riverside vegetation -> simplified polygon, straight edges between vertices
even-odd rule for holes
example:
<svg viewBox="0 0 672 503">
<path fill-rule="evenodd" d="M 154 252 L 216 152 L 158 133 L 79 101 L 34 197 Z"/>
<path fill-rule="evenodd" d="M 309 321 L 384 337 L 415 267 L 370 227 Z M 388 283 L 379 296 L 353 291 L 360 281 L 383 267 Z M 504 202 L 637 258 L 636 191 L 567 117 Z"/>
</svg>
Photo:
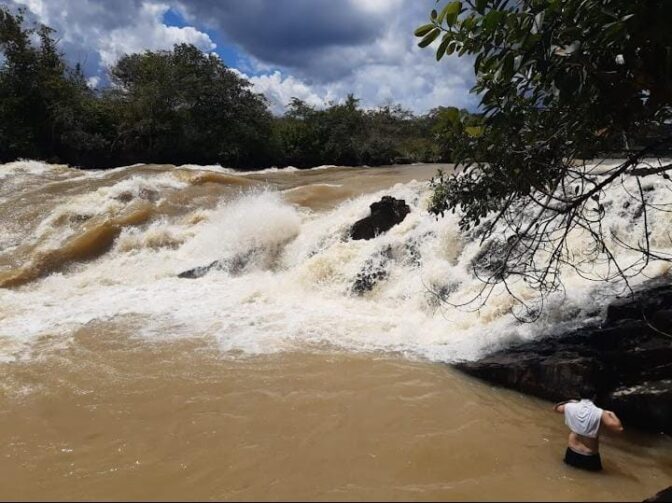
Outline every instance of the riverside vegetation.
<svg viewBox="0 0 672 503">
<path fill-rule="evenodd" d="M 101 89 L 90 89 L 79 65 L 69 66 L 58 49 L 54 32 L 49 26 L 29 26 L 21 11 L 14 13 L 0 6 L 0 162 L 29 158 L 89 167 L 102 168 L 142 162 L 216 164 L 241 169 L 268 167 L 272 165 L 306 167 L 324 164 L 355 165 L 377 165 L 404 162 L 441 162 L 450 160 L 451 150 L 447 135 L 451 130 L 451 108 L 437 108 L 419 117 L 397 105 L 386 105 L 365 111 L 354 96 L 320 110 L 295 97 L 283 116 L 273 116 L 263 95 L 252 92 L 251 83 L 229 68 L 216 56 L 205 54 L 193 45 L 181 44 L 168 51 L 149 51 L 124 56 L 108 71 L 109 85 Z"/>
</svg>

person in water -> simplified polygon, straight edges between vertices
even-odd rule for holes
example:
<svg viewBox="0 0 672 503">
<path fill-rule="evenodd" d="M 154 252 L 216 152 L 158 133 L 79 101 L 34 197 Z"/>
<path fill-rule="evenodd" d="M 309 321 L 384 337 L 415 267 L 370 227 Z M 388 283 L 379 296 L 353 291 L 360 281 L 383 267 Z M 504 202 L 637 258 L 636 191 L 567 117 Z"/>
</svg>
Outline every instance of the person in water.
<svg viewBox="0 0 672 503">
<path fill-rule="evenodd" d="M 570 431 L 564 462 L 574 467 L 591 471 L 601 471 L 602 465 L 599 450 L 599 437 L 602 427 L 609 431 L 619 433 L 623 432 L 623 427 L 618 417 L 611 411 L 601 409 L 594 404 L 594 391 L 586 386 L 580 393 L 580 400 L 572 400 L 559 403 L 554 406 L 555 412 L 564 414 L 565 424 L 569 427 Z"/>
</svg>

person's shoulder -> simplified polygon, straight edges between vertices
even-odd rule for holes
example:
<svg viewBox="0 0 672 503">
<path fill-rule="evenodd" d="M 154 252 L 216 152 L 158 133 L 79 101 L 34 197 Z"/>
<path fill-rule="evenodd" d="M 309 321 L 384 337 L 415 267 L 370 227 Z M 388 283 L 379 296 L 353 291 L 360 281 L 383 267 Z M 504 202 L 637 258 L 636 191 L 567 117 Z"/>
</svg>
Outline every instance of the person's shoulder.
<svg viewBox="0 0 672 503">
<path fill-rule="evenodd" d="M 596 410 L 600 411 L 602 414 L 606 410 L 600 407 L 596 404 L 594 402 L 590 401 L 590 405 Z"/>
</svg>

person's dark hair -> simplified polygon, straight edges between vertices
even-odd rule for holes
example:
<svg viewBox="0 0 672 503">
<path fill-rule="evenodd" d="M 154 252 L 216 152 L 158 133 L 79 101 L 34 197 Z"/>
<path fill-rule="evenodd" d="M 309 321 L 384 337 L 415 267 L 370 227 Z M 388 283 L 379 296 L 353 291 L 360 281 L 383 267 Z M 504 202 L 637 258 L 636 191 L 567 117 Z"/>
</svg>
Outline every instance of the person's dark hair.
<svg viewBox="0 0 672 503">
<path fill-rule="evenodd" d="M 595 387 L 591 384 L 587 383 L 583 383 L 579 388 L 579 397 L 582 399 L 586 399 L 594 401 L 596 397 L 596 391 Z"/>
</svg>

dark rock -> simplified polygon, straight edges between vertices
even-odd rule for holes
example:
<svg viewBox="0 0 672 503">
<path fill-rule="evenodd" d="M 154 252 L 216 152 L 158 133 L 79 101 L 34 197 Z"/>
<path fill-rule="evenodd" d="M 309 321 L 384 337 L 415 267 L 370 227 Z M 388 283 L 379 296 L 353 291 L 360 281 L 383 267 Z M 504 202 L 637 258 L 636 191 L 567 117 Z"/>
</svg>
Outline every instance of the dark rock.
<svg viewBox="0 0 672 503">
<path fill-rule="evenodd" d="M 554 401 L 576 397 L 581 386 L 587 383 L 593 385 L 597 391 L 598 404 L 615 411 L 625 424 L 651 430 L 672 433 L 672 337 L 660 329 L 672 326 L 672 285 L 657 286 L 638 292 L 635 299 L 618 300 L 609 306 L 605 324 L 589 326 L 557 337 L 548 337 L 524 343 L 496 352 L 476 361 L 459 363 L 457 367 L 467 373 L 490 382 Z M 648 322 L 642 319 L 642 312 L 646 315 Z"/>
<path fill-rule="evenodd" d="M 131 201 L 134 197 L 132 192 L 128 191 L 124 191 L 115 197 L 116 200 L 126 203 Z"/>
<path fill-rule="evenodd" d="M 395 225 L 403 221 L 406 215 L 410 213 L 410 207 L 402 200 L 396 199 L 390 196 L 383 196 L 381 200 L 370 205 L 371 215 L 355 222 L 350 231 L 350 237 L 354 240 L 371 239 L 388 230 Z"/>
<path fill-rule="evenodd" d="M 138 192 L 138 196 L 140 199 L 147 200 L 153 203 L 159 199 L 159 194 L 157 191 L 145 188 L 143 188 Z M 130 191 L 124 191 L 115 197 L 115 199 L 121 202 L 127 203 L 131 201 L 135 198 L 134 194 Z"/>
<path fill-rule="evenodd" d="M 151 202 L 156 202 L 159 198 L 159 194 L 157 191 L 145 188 L 144 188 L 139 191 L 138 197 L 142 199 L 147 200 Z"/>
<path fill-rule="evenodd" d="M 199 278 L 205 275 L 212 270 L 223 270 L 221 261 L 217 260 L 208 265 L 204 266 L 200 266 L 180 273 L 178 274 L 178 278 L 193 279 Z"/>
<path fill-rule="evenodd" d="M 77 224 L 83 223 L 91 219 L 92 217 L 91 215 L 81 214 L 71 214 L 68 219 L 70 223 Z"/>
<path fill-rule="evenodd" d="M 480 277 L 489 277 L 500 280 L 507 276 L 507 262 L 509 255 L 513 252 L 517 242 L 515 236 L 511 236 L 506 241 L 495 239 L 487 241 L 472 260 L 472 266 Z"/>
<path fill-rule="evenodd" d="M 379 253 L 368 259 L 358 274 L 352 286 L 352 292 L 356 294 L 361 295 L 368 291 L 372 290 L 376 284 L 387 278 L 388 274 L 389 261 L 392 257 L 392 248 L 388 246 Z"/>
<path fill-rule="evenodd" d="M 634 301 L 631 297 L 626 297 L 615 301 L 610 304 L 607 310 L 606 324 L 611 324 L 620 320 L 629 319 L 640 320 L 651 318 L 654 314 L 666 310 L 672 310 L 672 288 L 666 285 L 661 285 L 638 292 Z"/>
<path fill-rule="evenodd" d="M 178 274 L 178 278 L 193 279 L 202 277 L 214 270 L 225 271 L 232 275 L 238 275 L 242 273 L 255 253 L 255 250 L 251 250 L 250 252 L 237 254 L 232 257 L 227 259 L 217 260 L 205 266 L 200 266 L 183 272 Z"/>
<path fill-rule="evenodd" d="M 602 404 L 606 408 L 615 410 L 623 422 L 637 427 L 672 432 L 672 379 L 664 379 L 657 381 L 647 381 L 631 386 L 623 386 L 613 391 L 606 396 Z"/>
<path fill-rule="evenodd" d="M 649 498 L 644 500 L 645 503 L 662 502 L 668 503 L 672 503 L 672 486 L 664 489 L 653 496 Z"/>
</svg>

